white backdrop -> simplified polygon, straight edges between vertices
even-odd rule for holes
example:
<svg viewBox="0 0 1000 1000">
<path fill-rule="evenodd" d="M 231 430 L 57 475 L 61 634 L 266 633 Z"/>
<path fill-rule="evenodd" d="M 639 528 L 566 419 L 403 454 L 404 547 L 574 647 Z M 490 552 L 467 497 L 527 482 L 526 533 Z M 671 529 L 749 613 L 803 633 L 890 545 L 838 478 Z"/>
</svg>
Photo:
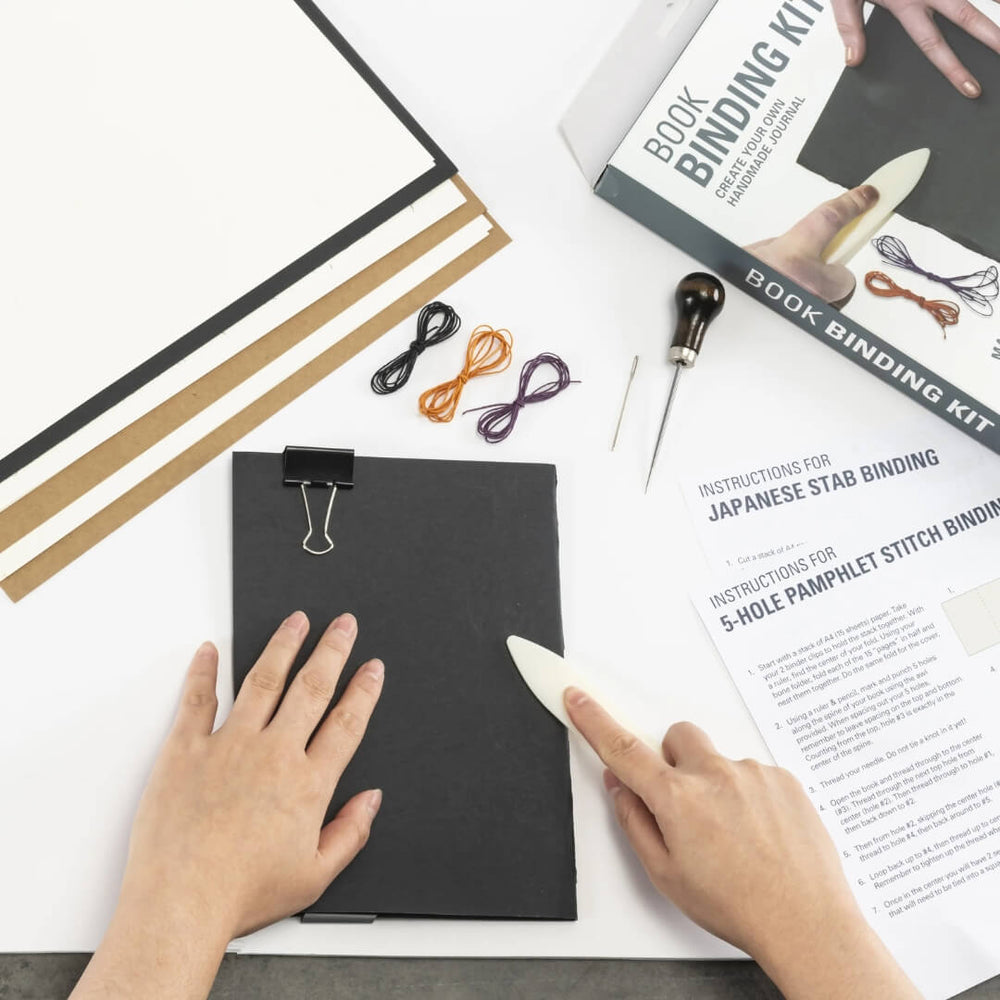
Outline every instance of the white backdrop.
<svg viewBox="0 0 1000 1000">
<path fill-rule="evenodd" d="M 367 386 L 372 371 L 411 338 L 412 321 L 394 331 L 241 442 L 240 448 L 278 450 L 288 443 L 354 447 L 359 454 L 546 461 L 558 464 L 565 629 L 569 651 L 606 672 L 637 719 L 655 730 L 685 716 L 703 724 L 730 755 L 767 754 L 687 598 L 687 578 L 702 564 L 676 484 L 680 472 L 724 460 L 739 470 L 744 455 L 864 436 L 869 426 L 936 419 L 736 291 L 708 339 L 700 366 L 685 379 L 654 488 L 644 497 L 641 488 L 669 376 L 665 360 L 675 282 L 697 264 L 592 196 L 556 130 L 560 115 L 633 6 L 593 0 L 511 0 L 501 5 L 462 0 L 368 0 L 363 4 L 324 0 L 326 12 L 444 148 L 515 240 L 513 245 L 447 293 L 467 325 L 507 326 L 515 334 L 515 371 L 468 387 L 469 406 L 506 398 L 522 361 L 544 350 L 559 352 L 582 382 L 554 401 L 525 411 L 512 439 L 491 449 L 475 436 L 473 416 L 436 426 L 416 414 L 416 395 L 457 370 L 455 344 L 423 355 L 411 386 L 395 397 L 376 398 Z M 172 713 L 183 670 L 201 639 L 217 640 L 228 679 L 230 639 L 229 456 L 222 456 L 17 606 L 0 605 L 4 690 L 0 703 L 0 887 L 0 951 L 83 950 L 96 946 L 113 905 L 134 804 Z M 618 835 L 592 757 L 573 741 L 580 920 L 565 925 L 389 920 L 370 926 L 302 926 L 292 920 L 236 944 L 242 951 L 404 955 L 707 957 L 735 954 L 689 924 L 651 891 Z M 617 453 L 607 450 L 628 370 L 635 353 L 643 358 Z M 232 694 L 225 680 L 223 711 Z"/>
</svg>

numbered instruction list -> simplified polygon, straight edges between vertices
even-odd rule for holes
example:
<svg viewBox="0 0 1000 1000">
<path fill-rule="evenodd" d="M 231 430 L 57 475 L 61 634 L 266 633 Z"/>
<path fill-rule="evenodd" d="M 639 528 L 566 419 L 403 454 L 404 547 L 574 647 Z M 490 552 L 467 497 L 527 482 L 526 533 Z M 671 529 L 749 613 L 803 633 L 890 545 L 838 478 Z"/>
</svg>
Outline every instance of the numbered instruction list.
<svg viewBox="0 0 1000 1000">
<path fill-rule="evenodd" d="M 1000 771 L 1000 641 L 969 655 L 961 623 L 948 618 L 948 601 L 1000 576 L 1000 488 L 963 506 L 957 497 L 929 498 L 872 510 L 859 493 L 839 510 L 828 505 L 814 524 L 798 513 L 791 524 L 773 516 L 770 525 L 727 534 L 735 570 L 694 595 L 695 602 L 741 694 L 776 759 L 802 781 L 841 853 L 847 875 L 870 921 L 927 997 L 948 997 L 1000 972 Z M 804 539 L 788 549 L 767 544 L 770 537 Z M 719 509 L 714 496 L 705 507 L 705 525 Z M 760 550 L 760 560 L 747 560 L 746 552 Z M 977 508 L 985 512 L 962 519 L 962 513 Z"/>
</svg>

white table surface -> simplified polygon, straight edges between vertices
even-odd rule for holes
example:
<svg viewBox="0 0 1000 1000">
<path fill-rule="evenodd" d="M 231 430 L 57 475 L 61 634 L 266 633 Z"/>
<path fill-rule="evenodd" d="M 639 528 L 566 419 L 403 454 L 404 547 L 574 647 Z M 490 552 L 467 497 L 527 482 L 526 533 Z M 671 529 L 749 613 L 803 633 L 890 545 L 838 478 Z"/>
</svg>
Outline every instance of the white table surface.
<svg viewBox="0 0 1000 1000">
<path fill-rule="evenodd" d="M 438 427 L 417 416 L 415 399 L 421 389 L 455 373 L 455 352 L 443 349 L 423 355 L 411 387 L 394 397 L 376 398 L 367 386 L 372 371 L 410 338 L 411 322 L 391 333 L 239 443 L 240 448 L 278 451 L 287 443 L 354 447 L 359 454 L 555 462 L 558 466 L 565 629 L 568 649 L 616 677 L 637 716 L 659 729 L 687 717 L 709 728 L 721 750 L 739 757 L 767 752 L 687 598 L 688 573 L 702 562 L 677 487 L 678 474 L 716 461 L 740 470 L 746 456 L 863 436 L 869 426 L 936 419 L 737 291 L 711 333 L 700 365 L 683 386 L 654 488 L 644 498 L 641 487 L 670 373 L 664 361 L 674 283 L 697 264 L 592 195 L 556 130 L 563 110 L 635 5 L 591 0 L 511 0 L 499 5 L 450 0 L 323 1 L 327 13 L 443 147 L 515 242 L 446 294 L 467 324 L 507 326 L 515 335 L 516 364 L 546 349 L 562 354 L 581 383 L 550 404 L 526 411 L 512 439 L 492 448 L 476 438 L 472 416 Z M 230 459 L 223 455 L 18 605 L 0 604 L 4 692 L 0 702 L 0 951 L 84 950 L 96 946 L 114 903 L 132 811 L 170 717 L 189 656 L 203 638 L 214 638 L 222 648 L 223 712 L 230 702 Z M 244 952 L 453 956 L 717 957 L 736 954 L 687 922 L 651 891 L 613 823 L 594 760 L 573 740 L 580 919 L 571 925 L 381 919 L 371 926 L 303 926 L 291 920 L 235 944 Z M 629 365 L 637 352 L 642 360 L 618 450 L 608 448 Z M 515 372 L 468 388 L 469 404 L 503 399 L 517 379 Z"/>
</svg>

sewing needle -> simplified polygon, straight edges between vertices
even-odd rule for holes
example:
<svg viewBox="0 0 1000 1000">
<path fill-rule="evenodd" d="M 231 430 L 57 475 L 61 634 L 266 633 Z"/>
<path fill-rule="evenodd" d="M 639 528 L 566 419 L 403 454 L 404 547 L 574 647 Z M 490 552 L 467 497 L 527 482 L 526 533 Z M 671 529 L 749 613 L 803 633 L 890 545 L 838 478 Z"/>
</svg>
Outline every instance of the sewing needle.
<svg viewBox="0 0 1000 1000">
<path fill-rule="evenodd" d="M 633 361 L 615 430 L 613 441 L 610 449 L 614 451 L 616 447 L 623 419 L 639 361 L 639 356 L 636 355 Z"/>
</svg>

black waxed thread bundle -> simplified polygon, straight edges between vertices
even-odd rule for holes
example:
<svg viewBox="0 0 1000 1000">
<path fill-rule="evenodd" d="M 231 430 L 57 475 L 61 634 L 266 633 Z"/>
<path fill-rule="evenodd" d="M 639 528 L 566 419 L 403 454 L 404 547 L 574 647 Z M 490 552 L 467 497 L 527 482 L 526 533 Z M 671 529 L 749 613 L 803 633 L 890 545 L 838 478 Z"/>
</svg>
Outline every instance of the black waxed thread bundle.
<svg viewBox="0 0 1000 1000">
<path fill-rule="evenodd" d="M 461 320 L 453 308 L 443 302 L 432 302 L 424 307 L 418 315 L 416 338 L 405 351 L 376 371 L 371 380 L 371 388 L 379 395 L 391 394 L 404 387 L 411 377 L 417 360 L 426 348 L 439 344 L 453 336 L 461 328 Z"/>
<path fill-rule="evenodd" d="M 571 378 L 567 364 L 555 354 L 544 353 L 524 363 L 520 377 L 518 395 L 514 401 L 469 409 L 463 413 L 483 411 L 477 423 L 477 432 L 489 443 L 501 443 L 512 433 L 520 412 L 526 405 L 545 401 L 553 398 L 571 385 L 579 383 Z M 530 382 L 536 371 L 545 366 L 550 366 L 555 370 L 556 378 L 531 391 Z"/>
<path fill-rule="evenodd" d="M 895 236 L 885 235 L 872 240 L 872 244 L 885 263 L 908 270 L 949 288 L 981 316 L 992 316 L 994 311 L 993 301 L 1000 295 L 1000 283 L 997 266 L 992 265 L 985 269 L 968 274 L 951 277 L 942 277 L 920 267 L 916 264 L 903 242 Z"/>
</svg>

